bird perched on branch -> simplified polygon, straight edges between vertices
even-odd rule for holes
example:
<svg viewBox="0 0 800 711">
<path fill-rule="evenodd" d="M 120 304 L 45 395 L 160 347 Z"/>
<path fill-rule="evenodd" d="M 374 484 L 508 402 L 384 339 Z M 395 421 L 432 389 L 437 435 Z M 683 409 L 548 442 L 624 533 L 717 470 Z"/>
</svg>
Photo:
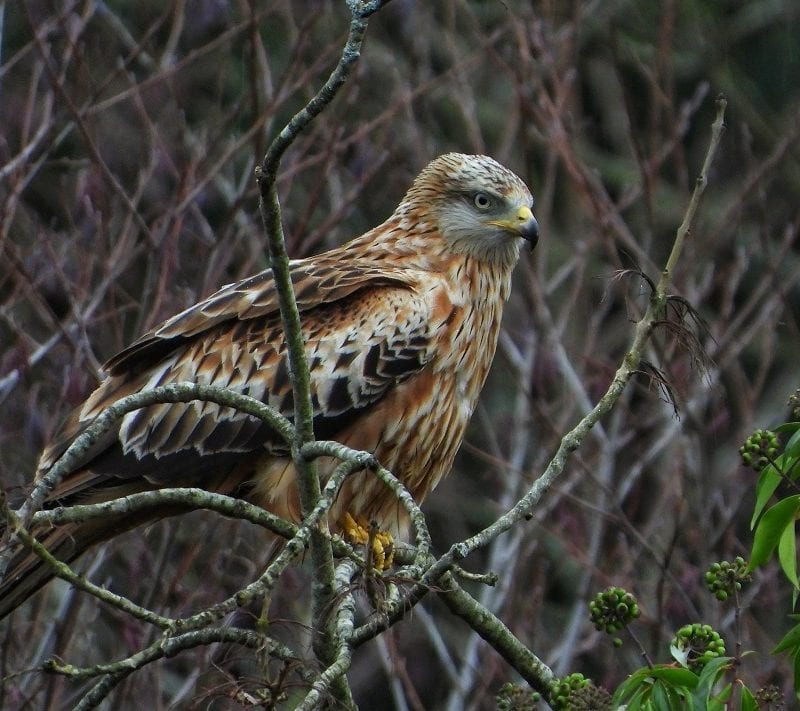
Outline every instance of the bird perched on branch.
<svg viewBox="0 0 800 711">
<path fill-rule="evenodd" d="M 403 482 L 418 503 L 422 501 L 450 469 L 494 357 L 503 308 L 510 292 L 512 272 L 523 240 L 535 245 L 538 235 L 531 194 L 521 179 L 489 157 L 450 153 L 436 158 L 420 173 L 395 211 L 384 223 L 340 247 L 289 263 L 309 362 L 315 437 L 338 440 L 354 449 L 369 451 Z M 300 507 L 294 467 L 286 445 L 262 420 L 204 400 L 186 403 L 154 404 L 125 415 L 118 426 L 94 444 L 50 496 L 46 506 L 103 501 L 160 487 L 195 486 L 240 497 L 290 520 L 299 521 Z M 70 417 L 58 438 L 42 455 L 37 476 L 46 474 L 66 448 L 102 411 L 121 397 L 161 385 L 189 381 L 228 388 L 259 399 L 291 419 L 294 407 L 286 347 L 272 271 L 268 270 L 226 287 L 161 324 L 106 363 L 107 377 Z M 328 516 L 332 528 L 358 538 L 357 522 L 374 521 L 381 528 L 403 536 L 408 526 L 407 512 L 385 485 L 366 470 L 347 479 Z M 34 533 L 60 560 L 71 561 L 92 545 L 144 522 L 142 513 L 107 520 L 70 524 Z M 29 552 L 13 560 L 0 590 L 0 617 L 8 613 L 53 576 L 50 568 Z M 148 520 L 173 514 L 175 510 L 147 512 Z M 320 461 L 323 478 L 333 465 Z"/>
</svg>

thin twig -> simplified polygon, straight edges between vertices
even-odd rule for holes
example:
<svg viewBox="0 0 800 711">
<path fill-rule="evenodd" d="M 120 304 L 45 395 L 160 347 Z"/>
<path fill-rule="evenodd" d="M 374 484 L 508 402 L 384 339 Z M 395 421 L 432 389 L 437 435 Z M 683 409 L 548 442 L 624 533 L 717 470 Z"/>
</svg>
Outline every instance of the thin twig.
<svg viewBox="0 0 800 711">
<path fill-rule="evenodd" d="M 568 433 L 562 439 L 560 445 L 544 473 L 539 477 L 526 495 L 503 516 L 479 533 L 455 545 L 437 564 L 445 568 L 452 561 L 462 559 L 498 536 L 533 511 L 534 507 L 564 469 L 570 454 L 579 447 L 592 427 L 606 414 L 610 411 L 621 395 L 629 379 L 637 370 L 646 344 L 667 300 L 670 279 L 692 225 L 701 196 L 707 184 L 707 173 L 716 152 L 724 125 L 725 100 L 720 98 L 717 103 L 717 117 L 712 127 L 712 135 L 701 174 L 698 179 L 684 219 L 677 233 L 673 247 L 644 317 L 636 324 L 631 345 L 606 392 L 590 412 Z M 428 572 L 429 576 L 436 575 L 433 569 Z"/>
<path fill-rule="evenodd" d="M 311 711 L 320 707 L 323 698 L 329 694 L 334 684 L 343 679 L 351 664 L 353 651 L 349 641 L 354 628 L 355 600 L 352 591 L 338 595 L 335 618 L 338 646 L 334 662 L 321 673 L 304 699 L 297 707 L 297 711 Z M 348 590 L 352 587 L 351 582 L 358 569 L 352 561 L 343 561 L 337 568 L 335 578 L 337 590 Z M 345 708 L 356 709 L 355 704 L 350 693 L 349 686 L 343 684 L 345 691 Z"/>
<path fill-rule="evenodd" d="M 260 196 L 260 208 L 267 238 L 269 255 L 275 283 L 286 342 L 293 394 L 296 433 L 293 441 L 292 456 L 296 468 L 302 515 L 306 517 L 320 498 L 320 483 L 316 463 L 300 456 L 300 447 L 314 439 L 309 371 L 299 313 L 291 284 L 290 265 L 284 238 L 276 180 L 282 156 L 297 137 L 330 103 L 347 80 L 359 58 L 369 16 L 385 5 L 388 0 L 347 0 L 352 15 L 349 34 L 337 65 L 327 80 L 315 95 L 286 125 L 271 143 L 257 174 Z M 311 557 L 315 572 L 312 601 L 312 612 L 315 653 L 324 664 L 331 663 L 336 652 L 335 631 L 329 628 L 323 633 L 325 611 L 335 590 L 333 560 L 327 522 L 323 519 L 321 528 L 312 532 L 310 541 Z"/>
<path fill-rule="evenodd" d="M 460 617 L 487 642 L 529 683 L 532 688 L 540 692 L 548 700 L 550 696 L 550 684 L 555 678 L 553 672 L 521 642 L 503 622 L 461 588 L 449 572 L 442 577 L 442 587 L 438 595 L 452 613 Z"/>
<path fill-rule="evenodd" d="M 33 490 L 16 513 L 17 524 L 27 528 L 34 514 L 41 510 L 48 496 L 54 491 L 65 475 L 77 468 L 100 440 L 110 430 L 128 413 L 154 404 L 188 402 L 203 400 L 230 407 L 257 418 L 266 424 L 282 439 L 287 442 L 291 440 L 294 430 L 290 421 L 272 408 L 256 399 L 228 389 L 187 382 L 162 386 L 132 394 L 119 400 L 104 410 L 70 445 L 47 472 L 37 480 Z M 10 527 L 5 547 L 0 553 L 0 581 L 4 576 L 15 550 L 18 537 L 16 527 Z"/>
<path fill-rule="evenodd" d="M 79 679 L 102 675 L 102 679 L 87 693 L 75 707 L 76 711 L 96 708 L 117 685 L 131 674 L 152 662 L 165 657 L 171 657 L 187 649 L 219 643 L 242 645 L 255 650 L 260 650 L 267 646 L 270 655 L 290 661 L 296 661 L 297 657 L 292 650 L 254 631 L 231 627 L 220 627 L 195 631 L 164 639 L 157 640 L 146 648 L 137 653 L 119 661 L 86 668 L 79 668 L 52 660 L 45 665 L 47 670 Z"/>
<path fill-rule="evenodd" d="M 455 563 L 509 530 L 514 525 L 528 516 L 564 470 L 569 457 L 582 443 L 593 426 L 612 409 L 621 396 L 629 379 L 637 370 L 644 348 L 652 333 L 654 324 L 659 320 L 668 296 L 667 292 L 671 272 L 678 259 L 698 206 L 700 198 L 707 184 L 707 173 L 716 153 L 724 123 L 725 100 L 720 98 L 717 103 L 717 117 L 712 127 L 712 134 L 702 172 L 687 210 L 689 218 L 684 220 L 679 231 L 682 237 L 677 236 L 667 263 L 671 270 L 665 269 L 651 296 L 650 303 L 644 317 L 636 324 L 631 345 L 606 392 L 588 414 L 569 432 L 563 437 L 557 450 L 544 472 L 534 483 L 528 492 L 509 511 L 483 530 L 467 539 L 455 544 L 429 568 L 416 584 L 411 586 L 404 595 L 375 614 L 354 632 L 353 641 L 355 646 L 362 644 L 396 622 L 435 586 L 440 585 Z"/>
<path fill-rule="evenodd" d="M 73 586 L 90 594 L 98 599 L 123 611 L 131 616 L 163 629 L 167 629 L 173 624 L 173 620 L 160 615 L 102 587 L 95 585 L 82 576 L 77 574 L 65 563 L 57 559 L 52 553 L 21 525 L 19 518 L 8 508 L 4 507 L 6 520 L 10 528 L 14 529 L 19 540 L 50 567 L 56 576 L 68 582 Z"/>
</svg>

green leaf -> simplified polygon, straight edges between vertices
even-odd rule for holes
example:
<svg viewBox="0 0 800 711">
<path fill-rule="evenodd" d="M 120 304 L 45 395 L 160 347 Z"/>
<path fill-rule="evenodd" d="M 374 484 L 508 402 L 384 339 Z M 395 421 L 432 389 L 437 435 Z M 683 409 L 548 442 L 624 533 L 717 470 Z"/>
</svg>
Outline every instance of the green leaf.
<svg viewBox="0 0 800 711">
<path fill-rule="evenodd" d="M 800 507 L 800 495 L 793 495 L 780 501 L 765 512 L 761 518 L 755 530 L 753 546 L 748 568 L 752 570 L 767 562 L 778 543 L 783 532 L 788 526 L 794 527 L 795 518 Z"/>
<path fill-rule="evenodd" d="M 798 466 L 800 458 L 800 430 L 796 430 L 790 438 L 783 450 L 781 468 L 785 475 L 794 481 L 800 474 L 800 466 Z"/>
<path fill-rule="evenodd" d="M 639 669 L 629 676 L 616 690 L 612 702 L 615 709 L 626 702 L 628 710 L 650 707 L 652 696 L 659 689 L 658 693 L 665 692 L 669 695 L 681 694 L 682 689 L 693 690 L 699 681 L 697 675 L 687 669 L 668 665 L 659 665 L 651 668 L 647 667 Z M 680 707 L 681 711 L 691 707 L 685 705 L 689 697 L 687 693 Z M 651 708 L 658 709 L 663 708 L 656 703 Z"/>
<path fill-rule="evenodd" d="M 665 690 L 669 698 L 670 709 L 674 709 L 676 711 L 690 711 L 693 707 L 691 695 L 687 693 L 684 687 L 667 687 Z"/>
<path fill-rule="evenodd" d="M 756 502 L 754 508 L 754 512 L 750 524 L 752 530 L 754 528 L 762 512 L 767 505 L 778 486 L 782 482 L 782 477 L 778 471 L 772 464 L 768 464 L 760 473 L 756 486 Z"/>
<path fill-rule="evenodd" d="M 639 688 L 626 706 L 627 711 L 640 711 L 643 707 L 652 689 L 648 687 L 643 686 Z"/>
<path fill-rule="evenodd" d="M 688 658 L 690 650 L 679 647 L 674 644 L 670 644 L 670 653 L 673 658 L 684 668 L 688 668 Z"/>
<path fill-rule="evenodd" d="M 686 711 L 692 707 L 686 704 L 688 697 L 681 693 L 682 687 L 677 688 L 667 684 L 662 679 L 653 686 L 650 703 L 655 710 L 662 711 Z"/>
<path fill-rule="evenodd" d="M 684 711 L 694 708 L 690 693 L 698 684 L 698 676 L 687 669 L 670 665 L 659 665 L 651 668 L 645 667 L 634 672 L 616 689 L 612 702 L 614 709 L 626 704 L 626 711 L 636 711 L 640 709 L 652 709 L 658 711 L 665 709 Z"/>
<path fill-rule="evenodd" d="M 698 682 L 693 694 L 693 699 L 699 708 L 707 708 L 711 698 L 711 693 L 714 686 L 720 677 L 728 667 L 731 661 L 731 657 L 718 657 L 707 663 L 700 674 Z"/>
<path fill-rule="evenodd" d="M 800 458 L 800 423 L 794 422 L 796 423 L 788 423 L 780 428 L 776 428 L 776 431 L 785 432 L 794 430 L 793 434 L 787 442 L 784 448 L 783 453 L 794 459 Z M 788 425 L 792 428 L 786 426 Z"/>
<path fill-rule="evenodd" d="M 674 686 L 679 687 L 684 687 L 690 690 L 694 689 L 697 685 L 699 680 L 696 674 L 689 670 L 681 667 L 676 667 L 669 665 L 659 665 L 647 670 L 651 677 L 665 681 Z"/>
<path fill-rule="evenodd" d="M 722 710 L 726 709 L 726 703 L 731 699 L 733 691 L 733 683 L 728 683 L 720 692 L 714 695 L 710 702 L 710 709 L 714 704 L 714 708 L 718 708 Z"/>
<path fill-rule="evenodd" d="M 653 686 L 651 697 L 651 702 L 654 704 L 655 708 L 671 709 L 671 708 L 667 694 L 662 683 L 658 683 Z"/>
<path fill-rule="evenodd" d="M 705 706 L 701 707 L 706 711 L 725 711 L 727 707 L 726 704 L 720 701 L 716 698 L 712 698 L 707 701 Z"/>
<path fill-rule="evenodd" d="M 778 557 L 782 570 L 795 589 L 799 587 L 797 575 L 796 541 L 794 525 L 787 525 L 780 537 L 778 545 Z"/>
<path fill-rule="evenodd" d="M 758 711 L 758 704 L 752 692 L 744 685 L 741 690 L 741 706 L 740 704 L 741 711 Z"/>
<path fill-rule="evenodd" d="M 650 678 L 648 668 L 643 668 L 636 671 L 618 686 L 614 694 L 613 699 L 615 709 L 621 703 L 627 699 L 630 709 L 636 698 L 636 693 L 641 690 L 642 686 L 645 685 L 652 688 L 652 681 Z M 649 693 L 650 689 L 649 687 L 646 692 Z"/>
<path fill-rule="evenodd" d="M 773 655 L 779 653 L 792 649 L 796 650 L 800 649 L 800 623 L 794 627 L 782 638 L 778 644 L 772 651 Z"/>
</svg>

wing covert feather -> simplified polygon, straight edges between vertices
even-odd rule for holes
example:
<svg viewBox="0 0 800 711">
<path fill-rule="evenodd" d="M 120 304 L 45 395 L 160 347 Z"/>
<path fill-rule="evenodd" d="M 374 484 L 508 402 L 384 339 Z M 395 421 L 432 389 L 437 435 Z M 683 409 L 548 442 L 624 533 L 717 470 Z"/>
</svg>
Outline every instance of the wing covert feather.
<svg viewBox="0 0 800 711">
<path fill-rule="evenodd" d="M 310 382 L 317 437 L 333 437 L 393 387 L 423 369 L 434 355 L 436 330 L 431 321 L 433 306 L 427 296 L 410 287 L 369 283 L 339 299 L 303 308 L 302 319 L 310 370 Z M 292 420 L 293 400 L 285 342 L 278 312 L 242 320 L 229 318 L 191 336 L 181 338 L 171 352 L 148 368 L 132 374 L 117 371 L 86 401 L 69 441 L 106 407 L 128 393 L 170 383 L 190 381 L 229 388 L 261 400 Z M 193 461 L 211 460 L 214 456 L 258 451 L 285 454 L 286 446 L 265 424 L 250 416 L 211 402 L 194 401 L 187 403 L 158 404 L 129 413 L 122 419 L 117 438 L 119 445 L 105 441 L 105 452 L 93 452 L 104 460 L 103 469 L 110 476 L 142 475 L 141 469 L 121 460 L 148 460 L 148 480 L 171 484 L 170 471 L 184 471 L 180 460 L 185 454 Z M 109 446 L 118 454 L 109 456 Z"/>
<path fill-rule="evenodd" d="M 220 324 L 232 320 L 246 321 L 279 315 L 279 307 L 272 270 L 268 269 L 242 281 L 226 285 L 205 299 L 168 319 L 107 361 L 105 368 L 111 375 L 143 369 L 157 361 L 184 341 L 210 331 Z M 335 250 L 323 258 L 294 260 L 290 264 L 290 272 L 298 308 L 302 313 L 323 303 L 338 301 L 368 286 L 408 286 L 408 279 L 402 270 L 394 270 L 362 260 L 351 260 L 344 262 L 334 257 Z"/>
<path fill-rule="evenodd" d="M 303 326 L 309 363 L 312 404 L 316 427 L 332 437 L 352 416 L 380 399 L 389 388 L 418 372 L 431 358 L 433 349 L 429 307 L 412 290 L 380 287 L 356 292 L 345 298 L 304 312 Z M 188 380 L 232 389 L 263 401 L 292 420 L 294 406 L 285 343 L 277 315 L 264 318 L 220 324 L 192 340 L 153 370 L 144 388 Z M 215 403 L 196 402 L 156 405 L 128 414 L 123 420 L 119 436 L 125 453 L 160 457 L 190 448 L 202 455 L 234 451 L 242 452 L 281 446 L 258 419 Z"/>
</svg>

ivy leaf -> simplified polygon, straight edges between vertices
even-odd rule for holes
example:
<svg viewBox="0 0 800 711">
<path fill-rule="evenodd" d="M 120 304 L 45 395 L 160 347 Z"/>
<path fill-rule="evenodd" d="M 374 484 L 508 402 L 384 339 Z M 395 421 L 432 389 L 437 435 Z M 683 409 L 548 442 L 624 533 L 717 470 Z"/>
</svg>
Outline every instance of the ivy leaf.
<svg viewBox="0 0 800 711">
<path fill-rule="evenodd" d="M 671 643 L 670 648 L 670 653 L 673 658 L 684 668 L 688 668 L 688 663 L 689 649 L 679 647 Z"/>
<path fill-rule="evenodd" d="M 770 463 L 761 470 L 756 486 L 756 501 L 752 518 L 751 519 L 751 529 L 755 528 L 756 524 L 764 509 L 782 480 L 781 474 L 774 464 Z M 782 455 L 776 459 L 776 463 L 779 467 L 784 456 Z"/>
<path fill-rule="evenodd" d="M 784 460 L 782 466 L 782 471 L 794 481 L 800 473 L 800 467 L 797 466 L 800 459 L 800 429 L 798 429 L 790 438 L 786 444 L 783 453 Z M 798 425 L 798 423 L 792 423 L 790 424 Z"/>
<path fill-rule="evenodd" d="M 794 525 L 787 525 L 781 534 L 778 544 L 778 558 L 782 569 L 784 573 L 796 590 L 800 587 L 798 583 L 797 572 L 796 544 L 795 529 Z"/>
<path fill-rule="evenodd" d="M 706 664 L 700 674 L 698 682 L 693 695 L 693 699 L 699 708 L 712 708 L 711 703 L 711 693 L 715 684 L 721 675 L 730 664 L 732 658 L 728 657 L 717 657 Z M 721 705 L 716 708 L 723 708 Z"/>
<path fill-rule="evenodd" d="M 758 704 L 752 692 L 744 685 L 741 690 L 741 711 L 758 711 Z"/>
<path fill-rule="evenodd" d="M 800 647 L 800 623 L 794 627 L 782 638 L 778 644 L 771 652 L 775 654 L 789 650 L 793 650 L 797 651 Z M 798 616 L 792 616 L 796 618 Z"/>
<path fill-rule="evenodd" d="M 728 682 L 722 690 L 709 700 L 708 705 L 708 711 L 725 711 L 728 707 L 727 705 L 731 698 L 733 693 L 733 684 Z"/>
<path fill-rule="evenodd" d="M 800 431 L 800 421 L 792 421 L 783 423 L 772 429 L 776 432 L 792 432 L 792 433 Z"/>
<path fill-rule="evenodd" d="M 633 711 L 637 709 L 659 709 L 664 708 L 653 701 L 656 695 L 660 700 L 664 694 L 669 699 L 682 698 L 682 705 L 677 707 L 683 711 L 693 708 L 692 701 L 689 692 L 697 687 L 698 681 L 697 675 L 687 669 L 670 665 L 658 665 L 651 668 L 647 667 L 637 670 L 632 674 L 617 688 L 612 701 L 614 708 L 619 708 L 624 705 L 627 711 Z"/>
<path fill-rule="evenodd" d="M 773 506 L 764 513 L 755 530 L 753 546 L 748 569 L 751 571 L 767 562 L 788 526 L 794 532 L 794 522 L 800 507 L 800 495 L 793 495 L 782 500 Z"/>
<path fill-rule="evenodd" d="M 654 709 L 669 711 L 685 711 L 687 708 L 686 699 L 680 692 L 682 690 L 659 681 L 653 687 L 650 702 Z"/>
<path fill-rule="evenodd" d="M 646 669 L 651 677 L 668 682 L 670 684 L 677 687 L 685 687 L 689 689 L 694 689 L 698 683 L 698 679 L 697 675 L 687 669 L 668 665 L 659 665 L 652 668 Z"/>
</svg>

